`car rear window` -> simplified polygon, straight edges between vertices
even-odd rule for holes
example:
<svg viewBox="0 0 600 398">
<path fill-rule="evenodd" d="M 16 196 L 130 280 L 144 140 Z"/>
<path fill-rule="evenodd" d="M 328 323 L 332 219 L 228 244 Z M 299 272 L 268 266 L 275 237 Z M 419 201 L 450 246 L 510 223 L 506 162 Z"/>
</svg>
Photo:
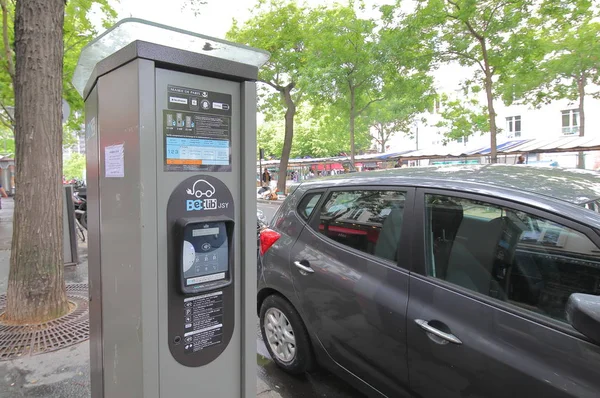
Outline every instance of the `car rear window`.
<svg viewBox="0 0 600 398">
<path fill-rule="evenodd" d="M 397 249 L 401 234 L 405 196 L 403 192 L 387 190 L 383 191 L 374 190 L 333 191 L 321 207 L 319 215 L 319 224 L 316 228 L 317 232 L 343 245 L 386 260 L 397 262 Z"/>
<path fill-rule="evenodd" d="M 309 193 L 304 196 L 297 207 L 297 211 L 301 218 L 308 220 L 318 202 L 321 197 L 322 193 L 320 191 L 315 193 Z"/>
</svg>

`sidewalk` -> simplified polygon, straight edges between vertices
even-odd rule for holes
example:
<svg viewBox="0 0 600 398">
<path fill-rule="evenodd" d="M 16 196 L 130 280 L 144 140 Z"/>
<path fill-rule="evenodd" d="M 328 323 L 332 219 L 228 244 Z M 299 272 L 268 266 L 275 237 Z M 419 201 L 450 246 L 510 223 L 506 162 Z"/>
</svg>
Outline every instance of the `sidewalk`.
<svg viewBox="0 0 600 398">
<path fill-rule="evenodd" d="M 53 352 L 6 361 L 0 361 L 0 398 L 38 398 L 45 397 L 68 398 L 83 398 L 90 397 L 89 341 L 82 343 Z M 10 264 L 10 252 L 12 236 L 14 203 L 12 199 L 2 199 L 2 209 L 0 209 L 0 294 L 4 294 L 6 290 Z M 88 282 L 87 246 L 78 240 L 80 260 L 80 265 L 65 267 L 65 280 L 67 284 Z M 274 390 L 273 383 L 257 377 L 257 398 L 282 398 L 281 394 Z"/>
</svg>

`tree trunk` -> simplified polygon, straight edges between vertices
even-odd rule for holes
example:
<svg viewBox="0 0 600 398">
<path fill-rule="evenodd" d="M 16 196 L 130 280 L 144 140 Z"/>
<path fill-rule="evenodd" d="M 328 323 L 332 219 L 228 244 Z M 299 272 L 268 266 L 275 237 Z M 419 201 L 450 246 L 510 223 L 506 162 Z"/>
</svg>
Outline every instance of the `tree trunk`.
<svg viewBox="0 0 600 398">
<path fill-rule="evenodd" d="M 491 76 L 486 78 L 485 84 L 487 100 L 488 108 L 488 113 L 490 128 L 490 151 L 491 163 L 497 163 L 497 128 L 495 119 L 496 115 L 493 102 L 492 85 Z"/>
<path fill-rule="evenodd" d="M 388 140 L 389 135 L 386 135 L 386 132 L 384 123 L 379 122 L 375 126 L 377 130 L 379 138 L 378 141 L 381 146 L 381 153 L 385 153 L 385 147 Z"/>
<path fill-rule="evenodd" d="M 579 106 L 579 136 L 583 137 L 585 134 L 585 112 L 584 108 L 585 88 L 587 78 L 584 71 L 578 80 Z M 585 161 L 584 152 L 580 151 L 578 154 L 578 158 L 577 167 L 581 169 L 585 169 Z"/>
<path fill-rule="evenodd" d="M 489 122 L 490 126 L 490 151 L 491 163 L 497 163 L 497 136 L 496 115 L 494 106 L 492 73 L 489 63 L 486 43 L 484 38 L 480 36 L 479 40 L 482 49 L 484 73 L 485 77 L 484 82 L 486 92 Z"/>
<path fill-rule="evenodd" d="M 292 146 L 294 130 L 294 119 L 296 112 L 296 106 L 292 98 L 291 93 L 294 87 L 295 83 L 290 83 L 280 92 L 284 103 L 286 107 L 285 120 L 285 132 L 279 171 L 277 185 L 277 191 L 285 193 L 287 174 L 287 168 Z"/>
<path fill-rule="evenodd" d="M 350 118 L 349 122 L 350 126 L 350 153 L 351 169 L 354 170 L 355 168 L 355 116 L 356 118 L 355 111 L 355 88 L 350 82 Z"/>
<path fill-rule="evenodd" d="M 15 102 L 16 176 L 17 188 L 15 198 L 14 226 L 5 318 L 6 322 L 17 324 L 44 322 L 67 314 L 68 308 L 63 271 L 63 233 L 62 162 L 62 93 L 64 0 L 18 0 L 16 6 L 15 33 L 16 57 Z"/>
</svg>

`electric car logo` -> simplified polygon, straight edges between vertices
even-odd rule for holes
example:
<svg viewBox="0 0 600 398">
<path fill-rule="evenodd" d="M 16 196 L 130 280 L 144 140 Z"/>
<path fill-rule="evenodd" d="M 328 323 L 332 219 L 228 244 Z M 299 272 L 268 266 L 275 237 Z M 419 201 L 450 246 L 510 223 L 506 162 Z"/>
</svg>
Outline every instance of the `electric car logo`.
<svg viewBox="0 0 600 398">
<path fill-rule="evenodd" d="M 216 191 L 213 185 L 203 179 L 201 179 L 196 181 L 191 189 L 186 190 L 187 194 L 194 196 L 197 198 L 201 198 L 203 196 L 210 198 Z"/>
<path fill-rule="evenodd" d="M 195 182 L 192 187 L 187 189 L 186 193 L 199 199 L 194 200 L 186 200 L 186 211 L 211 210 L 217 208 L 217 199 L 209 199 L 215 194 L 216 190 L 214 186 L 204 179 L 200 179 Z M 203 200 L 199 198 L 203 197 L 208 198 Z"/>
</svg>

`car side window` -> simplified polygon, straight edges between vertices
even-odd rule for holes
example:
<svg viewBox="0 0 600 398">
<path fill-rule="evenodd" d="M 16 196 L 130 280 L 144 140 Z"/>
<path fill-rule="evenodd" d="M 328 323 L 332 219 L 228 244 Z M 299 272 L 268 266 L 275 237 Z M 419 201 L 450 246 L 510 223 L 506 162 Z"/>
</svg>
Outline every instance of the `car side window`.
<svg viewBox="0 0 600 398">
<path fill-rule="evenodd" d="M 427 274 L 474 291 L 560 321 L 566 322 L 565 307 L 569 296 L 573 293 L 600 295 L 600 250 L 587 236 L 563 225 L 520 211 L 479 201 L 440 195 L 426 195 L 426 220 Z"/>
<path fill-rule="evenodd" d="M 392 191 L 368 190 L 354 190 L 350 191 L 333 191 L 321 207 L 319 215 L 318 232 L 326 237 L 344 245 L 381 258 L 396 262 L 398 245 L 401 233 L 405 200 L 406 196 L 404 192 Z"/>
<path fill-rule="evenodd" d="M 298 205 L 297 211 L 301 218 L 308 220 L 323 193 L 319 192 L 317 193 L 310 193 L 304 196 Z"/>
</svg>

